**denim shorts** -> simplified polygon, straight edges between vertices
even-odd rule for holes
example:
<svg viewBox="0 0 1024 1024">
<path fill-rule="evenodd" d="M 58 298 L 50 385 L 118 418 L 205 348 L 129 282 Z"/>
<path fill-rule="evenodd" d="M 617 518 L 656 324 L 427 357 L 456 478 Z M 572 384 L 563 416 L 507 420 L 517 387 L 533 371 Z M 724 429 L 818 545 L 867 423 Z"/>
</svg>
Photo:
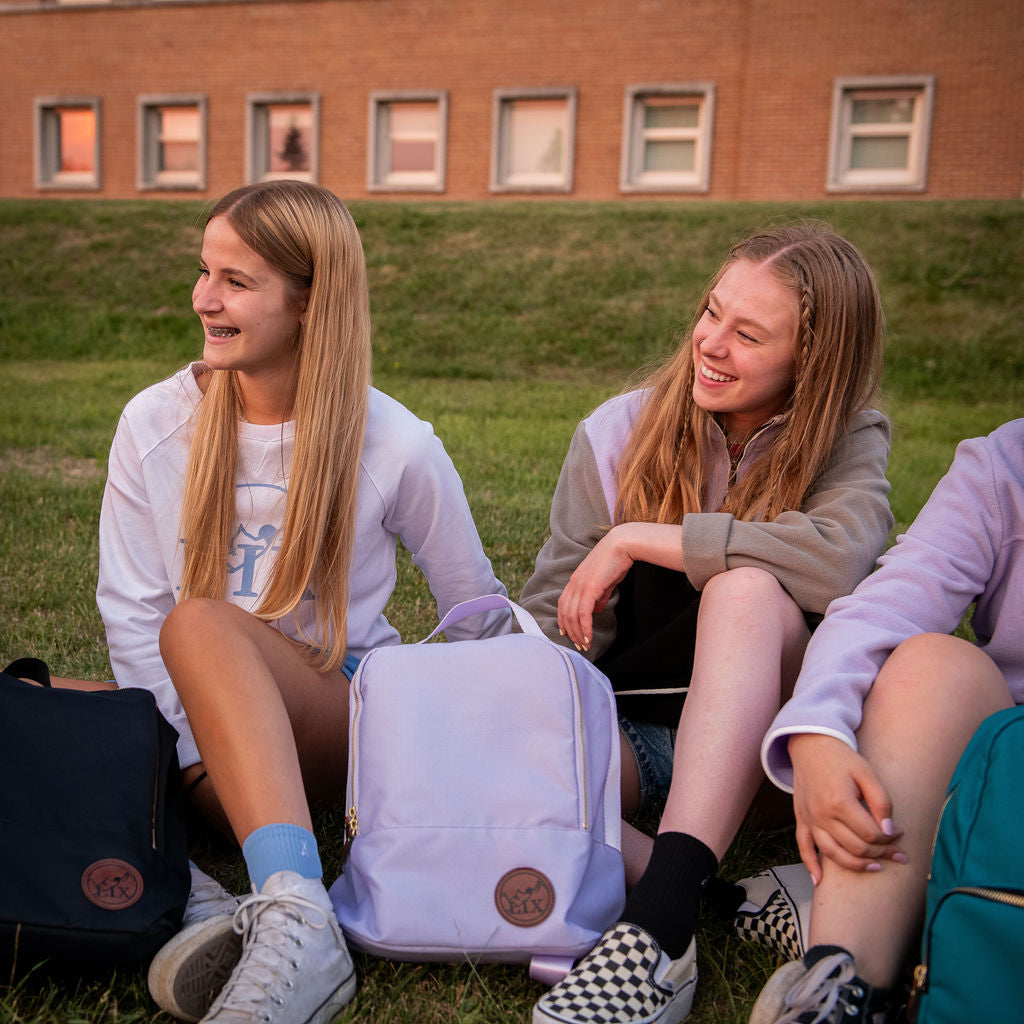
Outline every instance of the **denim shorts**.
<svg viewBox="0 0 1024 1024">
<path fill-rule="evenodd" d="M 619 726 L 634 756 L 637 766 L 639 778 L 640 799 L 638 813 L 648 810 L 652 804 L 667 798 L 672 777 L 674 746 L 678 729 L 657 723 L 638 722 L 619 715 Z"/>
</svg>

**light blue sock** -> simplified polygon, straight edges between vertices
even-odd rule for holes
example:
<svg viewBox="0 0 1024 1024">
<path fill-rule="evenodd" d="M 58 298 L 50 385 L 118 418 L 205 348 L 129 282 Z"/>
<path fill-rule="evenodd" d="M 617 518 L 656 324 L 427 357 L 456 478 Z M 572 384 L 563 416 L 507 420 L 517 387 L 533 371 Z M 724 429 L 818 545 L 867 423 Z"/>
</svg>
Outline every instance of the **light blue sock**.
<svg viewBox="0 0 1024 1024">
<path fill-rule="evenodd" d="M 271 875 L 283 870 L 293 871 L 307 879 L 318 879 L 322 877 L 322 869 L 316 840 L 312 833 L 302 827 L 291 824 L 277 823 L 258 828 L 247 837 L 242 846 L 242 851 L 251 881 L 257 890 L 261 891 L 266 881 Z"/>
</svg>

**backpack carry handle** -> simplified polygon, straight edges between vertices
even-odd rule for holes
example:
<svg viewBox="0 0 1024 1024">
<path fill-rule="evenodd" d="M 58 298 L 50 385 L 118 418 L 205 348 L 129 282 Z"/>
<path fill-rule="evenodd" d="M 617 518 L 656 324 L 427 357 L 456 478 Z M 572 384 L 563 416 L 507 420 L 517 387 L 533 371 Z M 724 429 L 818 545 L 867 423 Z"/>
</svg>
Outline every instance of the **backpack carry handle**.
<svg viewBox="0 0 1024 1024">
<path fill-rule="evenodd" d="M 23 657 L 12 662 L 4 669 L 4 673 L 20 680 L 25 679 L 30 679 L 47 688 L 51 688 L 50 672 L 47 664 L 40 659 L 32 657 Z"/>
<path fill-rule="evenodd" d="M 523 633 L 547 639 L 531 614 L 524 608 L 500 594 L 489 594 L 459 603 L 451 608 L 432 632 L 419 643 L 425 643 L 450 626 L 472 615 L 493 610 L 507 609 L 512 611 Z"/>
</svg>

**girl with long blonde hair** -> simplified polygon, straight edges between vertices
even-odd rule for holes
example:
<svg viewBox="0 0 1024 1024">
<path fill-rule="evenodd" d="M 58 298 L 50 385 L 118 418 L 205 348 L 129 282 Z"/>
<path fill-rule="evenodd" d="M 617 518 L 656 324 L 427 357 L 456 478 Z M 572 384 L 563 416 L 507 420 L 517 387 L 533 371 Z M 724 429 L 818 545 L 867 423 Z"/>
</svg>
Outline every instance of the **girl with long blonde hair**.
<svg viewBox="0 0 1024 1024">
<path fill-rule="evenodd" d="M 315 1022 L 331 1020 L 355 993 L 353 968 L 324 884 L 309 807 L 343 798 L 347 766 L 348 684 L 360 657 L 371 648 L 401 641 L 383 613 L 396 581 L 396 544 L 399 538 L 427 577 L 441 614 L 460 601 L 486 593 L 504 593 L 480 544 L 458 474 L 430 426 L 370 385 L 370 315 L 365 263 L 358 232 L 344 204 L 324 188 L 296 181 L 275 181 L 238 188 L 215 204 L 206 223 L 193 304 L 204 330 L 203 358 L 131 399 L 113 440 L 101 518 L 99 600 L 117 681 L 148 688 L 179 733 L 178 752 L 185 786 L 196 806 L 240 842 L 254 890 L 245 900 L 232 897 L 196 868 L 183 930 L 153 959 L 149 989 L 164 1010 L 185 1020 Z M 507 630 L 506 615 L 492 613 L 455 628 L 456 640 Z"/>
<path fill-rule="evenodd" d="M 579 424 L 553 497 L 550 534 L 520 599 L 550 635 L 585 651 L 612 680 L 620 713 L 623 811 L 627 815 L 665 800 L 655 840 L 624 824 L 623 847 L 630 890 L 621 918 L 571 973 L 536 1004 L 533 1024 L 674 1024 L 688 1015 L 697 978 L 693 937 L 699 900 L 764 780 L 758 756 L 763 733 L 793 685 L 811 630 L 833 598 L 849 592 L 870 570 L 892 526 L 885 473 L 891 436 L 887 418 L 871 407 L 879 376 L 884 325 L 874 276 L 855 247 L 823 226 L 802 224 L 765 231 L 736 245 L 709 284 L 681 346 L 643 385 L 610 400 Z"/>
</svg>

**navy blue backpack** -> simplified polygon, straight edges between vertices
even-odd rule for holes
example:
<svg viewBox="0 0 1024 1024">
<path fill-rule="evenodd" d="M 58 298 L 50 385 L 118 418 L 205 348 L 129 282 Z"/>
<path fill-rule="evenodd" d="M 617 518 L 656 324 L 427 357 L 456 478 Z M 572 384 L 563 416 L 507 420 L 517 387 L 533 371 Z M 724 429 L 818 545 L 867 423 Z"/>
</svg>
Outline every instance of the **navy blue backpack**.
<svg viewBox="0 0 1024 1024">
<path fill-rule="evenodd" d="M 47 665 L 36 659 L 19 659 L 0 673 L 0 763 L 4 767 L 0 794 L 0 977 L 8 978 L 11 971 L 27 972 L 42 962 L 48 971 L 77 974 L 143 966 L 180 927 L 190 885 L 175 729 L 161 715 L 150 692 L 140 689 L 92 692 L 50 688 Z"/>
</svg>

